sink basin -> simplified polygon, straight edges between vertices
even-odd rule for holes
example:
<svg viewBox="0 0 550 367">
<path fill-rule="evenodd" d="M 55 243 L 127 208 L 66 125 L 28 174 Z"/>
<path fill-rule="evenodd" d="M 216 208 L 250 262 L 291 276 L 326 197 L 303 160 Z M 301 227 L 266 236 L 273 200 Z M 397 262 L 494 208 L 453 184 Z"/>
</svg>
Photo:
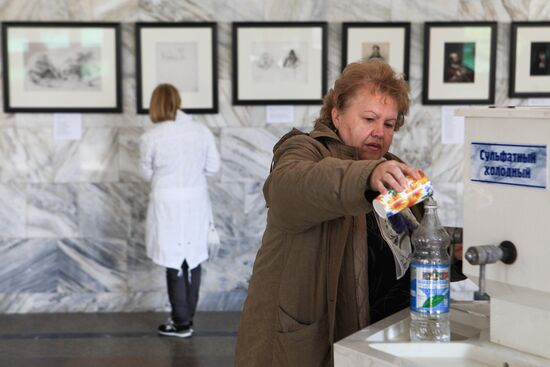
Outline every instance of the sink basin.
<svg viewBox="0 0 550 367">
<path fill-rule="evenodd" d="M 378 343 L 387 342 L 385 343 L 406 342 L 410 342 L 409 330 L 410 326 L 410 317 L 399 321 L 384 329 L 374 333 L 366 338 L 368 342 Z M 451 341 L 461 341 L 466 339 L 479 337 L 481 330 L 477 328 L 461 324 L 451 322 L 452 325 L 451 330 Z"/>
<path fill-rule="evenodd" d="M 451 341 L 461 341 L 474 338 L 479 338 L 481 332 L 489 327 L 488 307 L 486 303 L 470 302 L 458 304 L 451 311 Z M 372 326 L 378 326 L 379 330 L 375 330 L 366 337 L 367 342 L 379 343 L 382 342 L 410 342 L 409 330 L 410 324 L 409 312 L 407 309 L 401 311 L 378 323 Z"/>
<path fill-rule="evenodd" d="M 379 350 L 390 355 L 396 356 L 410 362 L 414 365 L 425 367 L 439 367 L 443 366 L 450 367 L 504 367 L 529 366 L 520 360 L 511 356 L 496 354 L 494 350 L 467 343 L 378 343 L 376 344 L 371 344 L 372 348 Z"/>
<path fill-rule="evenodd" d="M 487 302 L 477 302 L 455 302 L 451 308 L 451 343 L 441 343 L 411 342 L 409 335 L 410 318 L 408 309 L 403 310 L 347 337 L 334 344 L 334 367 L 378 366 L 423 367 L 445 366 L 450 367 L 518 367 L 550 366 L 550 360 L 490 342 L 489 337 L 489 306 Z"/>
</svg>

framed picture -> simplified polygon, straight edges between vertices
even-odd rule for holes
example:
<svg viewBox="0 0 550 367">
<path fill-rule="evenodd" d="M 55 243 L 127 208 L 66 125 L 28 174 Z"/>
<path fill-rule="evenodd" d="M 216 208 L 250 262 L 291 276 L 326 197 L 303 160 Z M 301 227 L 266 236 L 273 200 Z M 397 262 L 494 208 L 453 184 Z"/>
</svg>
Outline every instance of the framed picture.
<svg viewBox="0 0 550 367">
<path fill-rule="evenodd" d="M 342 30 L 342 71 L 348 63 L 361 60 L 375 59 L 380 59 L 388 63 L 395 71 L 404 75 L 404 78 L 408 80 L 409 72 L 410 30 L 410 23 L 368 23 L 344 22 Z"/>
<path fill-rule="evenodd" d="M 510 62 L 509 97 L 550 97 L 550 22 L 512 22 L 511 33 Z"/>
<path fill-rule="evenodd" d="M 497 22 L 426 22 L 424 30 L 424 61 L 423 84 L 423 103 L 435 105 L 456 104 L 494 104 L 495 88 Z"/>
<path fill-rule="evenodd" d="M 323 96 L 326 92 L 327 75 L 327 22 L 238 22 L 233 24 L 233 104 L 238 105 L 279 104 L 321 104 Z"/>
<path fill-rule="evenodd" d="M 120 70 L 120 32 L 118 23 L 56 22 L 3 22 L 2 27 L 2 47 L 4 112 L 122 112 L 122 105 Z"/>
<path fill-rule="evenodd" d="M 217 23 L 204 23 L 136 23 L 135 36 L 136 44 L 137 112 L 141 114 L 149 113 L 150 98 L 153 91 L 158 84 L 169 83 L 175 86 L 179 91 L 182 99 L 182 109 L 187 113 L 218 113 L 217 60 Z"/>
</svg>

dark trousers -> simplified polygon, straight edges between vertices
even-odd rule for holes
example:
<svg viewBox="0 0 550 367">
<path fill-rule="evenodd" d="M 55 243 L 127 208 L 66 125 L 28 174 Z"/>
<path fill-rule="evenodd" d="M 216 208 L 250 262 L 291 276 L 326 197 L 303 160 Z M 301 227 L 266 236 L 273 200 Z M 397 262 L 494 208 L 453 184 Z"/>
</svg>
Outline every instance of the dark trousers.
<svg viewBox="0 0 550 367">
<path fill-rule="evenodd" d="M 198 301 L 201 278 L 201 265 L 198 265 L 196 268 L 189 270 L 187 262 L 185 260 L 180 271 L 175 269 L 167 268 L 166 277 L 167 275 L 167 284 L 169 300 L 171 305 L 171 313 L 172 321 L 178 326 L 184 326 L 192 325 L 192 323 Z"/>
</svg>

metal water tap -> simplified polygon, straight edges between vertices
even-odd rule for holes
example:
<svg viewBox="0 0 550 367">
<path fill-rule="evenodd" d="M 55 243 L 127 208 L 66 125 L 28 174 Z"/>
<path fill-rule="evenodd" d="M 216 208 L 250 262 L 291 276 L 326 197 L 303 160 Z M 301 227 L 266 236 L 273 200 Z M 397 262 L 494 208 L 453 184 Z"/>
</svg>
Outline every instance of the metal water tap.
<svg viewBox="0 0 550 367">
<path fill-rule="evenodd" d="M 475 246 L 469 247 L 464 256 L 467 261 L 471 264 L 480 266 L 479 281 L 479 290 L 474 293 L 474 300 L 489 300 L 490 296 L 485 291 L 485 265 L 501 261 L 506 264 L 510 264 L 514 263 L 517 257 L 517 253 L 516 246 L 510 241 L 502 241 L 499 246 L 491 245 Z"/>
</svg>

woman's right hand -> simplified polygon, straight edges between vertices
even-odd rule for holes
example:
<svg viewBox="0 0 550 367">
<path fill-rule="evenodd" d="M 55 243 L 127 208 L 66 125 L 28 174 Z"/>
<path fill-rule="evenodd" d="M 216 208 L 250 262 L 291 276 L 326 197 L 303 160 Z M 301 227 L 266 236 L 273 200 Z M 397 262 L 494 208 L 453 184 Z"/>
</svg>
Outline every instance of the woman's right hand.
<svg viewBox="0 0 550 367">
<path fill-rule="evenodd" d="M 372 172 L 369 179 L 369 185 L 372 190 L 380 192 L 382 194 L 386 194 L 390 188 L 398 192 L 400 192 L 404 190 L 407 184 L 405 176 L 409 176 L 414 179 L 418 179 L 421 177 L 420 170 L 409 166 L 400 162 L 392 160 L 388 160 L 376 166 Z"/>
</svg>

